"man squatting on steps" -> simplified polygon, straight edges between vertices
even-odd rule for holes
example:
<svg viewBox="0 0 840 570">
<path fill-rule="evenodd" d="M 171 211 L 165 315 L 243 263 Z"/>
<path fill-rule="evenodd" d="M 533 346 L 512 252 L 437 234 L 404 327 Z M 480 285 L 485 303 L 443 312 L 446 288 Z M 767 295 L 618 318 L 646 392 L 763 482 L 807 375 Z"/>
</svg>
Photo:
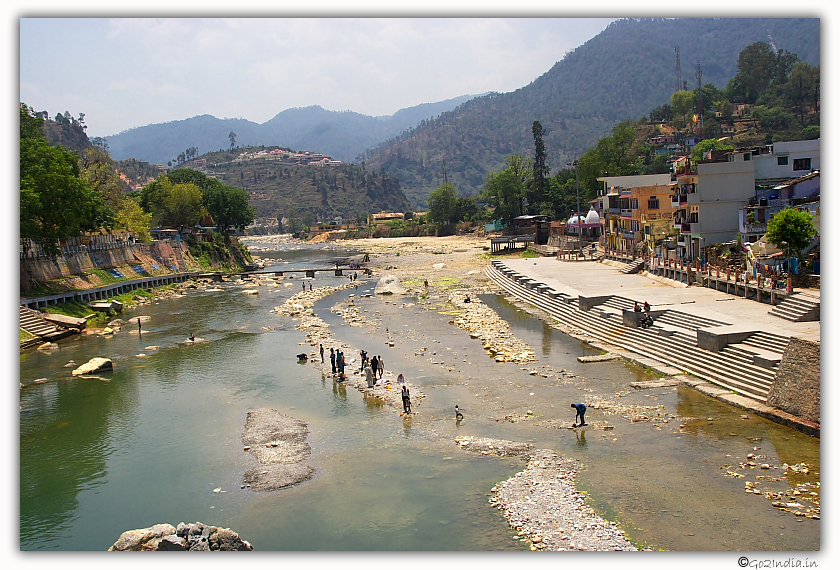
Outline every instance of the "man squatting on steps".
<svg viewBox="0 0 840 570">
<path fill-rule="evenodd" d="M 577 427 L 577 418 L 580 417 L 580 422 L 579 426 L 586 426 L 584 415 L 586 411 L 586 405 L 582 403 L 576 403 L 578 404 L 572 403 L 571 407 L 576 409 L 575 423 L 573 423 L 573 427 Z"/>
</svg>

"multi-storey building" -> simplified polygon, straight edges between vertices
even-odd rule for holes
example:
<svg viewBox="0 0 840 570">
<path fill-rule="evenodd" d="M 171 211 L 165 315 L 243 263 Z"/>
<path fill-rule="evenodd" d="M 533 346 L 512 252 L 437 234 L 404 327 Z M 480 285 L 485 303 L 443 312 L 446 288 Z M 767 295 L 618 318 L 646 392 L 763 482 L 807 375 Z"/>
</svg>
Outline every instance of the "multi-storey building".
<svg viewBox="0 0 840 570">
<path fill-rule="evenodd" d="M 652 252 L 654 244 L 668 235 L 671 231 L 673 208 L 670 196 L 674 191 L 675 184 L 671 179 L 671 174 L 610 177 L 604 177 L 597 179 L 604 183 L 604 189 L 598 193 L 603 203 L 603 246 L 631 253 L 639 253 L 643 246 L 647 247 L 647 252 Z"/>
<path fill-rule="evenodd" d="M 674 226 L 679 232 L 677 255 L 689 259 L 698 258 L 703 247 L 735 240 L 739 232 L 750 241 L 756 241 L 766 230 L 766 222 L 790 200 L 781 196 L 791 179 L 802 178 L 803 192 L 812 191 L 815 183 L 804 178 L 819 168 L 820 140 L 782 142 L 755 148 L 712 153 L 710 158 L 699 162 L 696 167 L 696 174 L 677 175 L 677 191 L 671 198 L 675 207 Z M 817 176 L 817 194 L 819 185 Z"/>
</svg>

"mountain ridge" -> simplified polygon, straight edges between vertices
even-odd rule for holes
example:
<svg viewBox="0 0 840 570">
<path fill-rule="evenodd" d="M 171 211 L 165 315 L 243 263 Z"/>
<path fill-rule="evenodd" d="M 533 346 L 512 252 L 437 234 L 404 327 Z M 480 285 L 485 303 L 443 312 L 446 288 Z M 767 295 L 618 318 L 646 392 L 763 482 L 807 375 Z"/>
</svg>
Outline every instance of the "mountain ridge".
<svg viewBox="0 0 840 570">
<path fill-rule="evenodd" d="M 136 127 L 105 137 L 114 160 L 133 158 L 153 163 L 165 164 L 187 148 L 197 147 L 201 153 L 230 148 L 229 133 L 235 132 L 237 146 L 267 146 L 274 145 L 301 150 L 317 151 L 346 162 L 352 161 L 364 149 L 414 126 L 425 118 L 431 118 L 475 96 L 465 95 L 454 98 L 400 109 L 391 115 L 371 116 L 351 111 L 329 111 L 318 105 L 291 108 L 281 111 L 264 123 L 257 123 L 247 119 L 219 118 L 209 114 L 198 115 L 185 119 Z"/>
<path fill-rule="evenodd" d="M 385 141 L 365 151 L 368 168 L 381 169 L 400 179 L 404 192 L 421 207 L 430 192 L 444 182 L 444 160 L 447 180 L 454 183 L 462 196 L 481 192 L 488 172 L 502 168 L 506 154 L 533 156 L 532 122 L 540 121 L 546 132 L 547 165 L 556 172 L 585 152 L 622 120 L 637 120 L 664 103 L 669 103 L 676 84 L 676 47 L 680 47 L 681 75 L 688 90 L 696 88 L 695 74 L 699 64 L 702 84 L 724 88 L 736 73 L 740 51 L 754 42 L 772 40 L 777 49 L 785 49 L 811 65 L 819 65 L 819 19 L 702 18 L 694 19 L 639 19 L 617 20 L 600 33 L 572 51 L 529 84 L 512 92 L 473 98 L 415 129 L 410 137 Z"/>
</svg>

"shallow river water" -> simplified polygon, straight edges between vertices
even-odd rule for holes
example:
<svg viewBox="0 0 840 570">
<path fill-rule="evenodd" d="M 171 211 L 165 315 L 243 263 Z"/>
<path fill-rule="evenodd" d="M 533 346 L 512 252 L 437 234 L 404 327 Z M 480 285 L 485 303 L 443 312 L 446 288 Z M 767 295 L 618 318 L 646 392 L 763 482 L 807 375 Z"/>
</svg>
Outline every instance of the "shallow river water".
<svg viewBox="0 0 840 570">
<path fill-rule="evenodd" d="M 609 421 L 616 429 L 575 431 L 536 425 L 541 420 L 573 420 L 568 403 L 627 392 L 629 382 L 656 378 L 645 370 L 619 362 L 579 364 L 576 356 L 598 353 L 494 296 L 481 297 L 511 323 L 516 334 L 534 348 L 539 361 L 529 366 L 493 363 L 476 339 L 452 325 L 440 300 L 359 298 L 374 282 L 325 298 L 314 307 L 340 340 L 384 356 L 387 370 L 403 373 L 427 394 L 413 418 L 405 419 L 381 403 L 323 377 L 311 364 L 299 365 L 294 355 L 309 350 L 293 320 L 269 312 L 299 290 L 301 280 L 293 277 L 291 286 L 244 296 L 239 285 L 225 282 L 222 292 L 198 292 L 127 311 L 121 318 L 150 315 L 141 335 L 129 326 L 110 338 L 87 336 L 68 339 L 53 353 L 26 352 L 20 360 L 20 545 L 22 550 L 106 550 L 123 531 L 160 523 L 201 522 L 233 529 L 260 550 L 520 550 L 526 547 L 487 500 L 492 486 L 525 467 L 520 459 L 477 456 L 461 451 L 452 443 L 456 435 L 475 435 L 527 441 L 582 460 L 578 485 L 589 493 L 593 505 L 610 520 L 618 520 L 636 543 L 677 550 L 818 550 L 820 522 L 776 511 L 764 497 L 744 494 L 744 480 L 725 477 L 723 466 L 745 460 L 747 452 L 765 454 L 769 463 L 810 463 L 809 481 L 819 481 L 819 441 L 723 405 L 688 388 L 631 391 L 621 402 L 661 406 L 684 419 L 659 429 L 590 410 L 586 419 Z M 240 489 L 243 473 L 257 464 L 241 443 L 247 411 L 269 406 L 308 423 L 315 478 L 296 487 L 270 494 Z M 268 269 L 328 265 L 340 252 L 305 248 L 275 254 L 286 261 Z M 328 308 L 350 295 L 380 323 L 375 327 L 350 327 Z M 116 369 L 99 380 L 72 378 L 66 362 L 82 363 L 95 356 L 111 357 Z M 547 365 L 579 375 L 566 381 L 529 375 L 529 369 Z M 534 420 L 511 423 L 499 418 L 532 410 Z M 313 286 L 347 282 L 321 272 Z M 192 333 L 209 341 L 189 346 L 182 342 Z M 465 422 L 454 423 L 454 404 L 465 410 Z"/>
</svg>

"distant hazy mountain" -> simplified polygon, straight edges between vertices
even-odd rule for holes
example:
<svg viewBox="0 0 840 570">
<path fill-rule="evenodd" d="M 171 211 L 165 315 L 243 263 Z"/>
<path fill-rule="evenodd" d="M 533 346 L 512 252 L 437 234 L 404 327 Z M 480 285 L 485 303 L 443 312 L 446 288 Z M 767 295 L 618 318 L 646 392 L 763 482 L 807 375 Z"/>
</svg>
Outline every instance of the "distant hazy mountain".
<svg viewBox="0 0 840 570">
<path fill-rule="evenodd" d="M 820 19 L 735 19 L 669 19 L 619 20 L 572 52 L 531 83 L 513 92 L 477 97 L 431 121 L 425 121 L 410 134 L 383 143 L 365 152 L 368 169 L 383 169 L 398 179 L 407 196 L 421 208 L 430 191 L 442 184 L 445 160 L 447 177 L 463 195 L 481 191 L 488 172 L 503 167 L 505 156 L 511 153 L 533 155 L 534 145 L 531 128 L 536 119 L 546 130 L 547 164 L 554 173 L 592 146 L 617 123 L 626 119 L 638 120 L 660 105 L 668 103 L 677 83 L 675 47 L 679 47 L 681 77 L 689 90 L 696 88 L 699 61 L 703 84 L 724 88 L 737 71 L 738 54 L 747 46 L 759 40 L 798 55 L 801 60 L 813 65 L 820 65 Z"/>
<path fill-rule="evenodd" d="M 230 148 L 229 132 L 236 133 L 236 146 L 277 145 L 294 149 L 316 151 L 343 161 L 352 161 L 364 150 L 415 126 L 422 120 L 431 118 L 450 110 L 474 96 L 466 95 L 444 101 L 424 104 L 398 111 L 392 115 L 373 117 L 353 112 L 334 112 L 315 106 L 285 110 L 263 124 L 241 119 L 219 119 L 210 115 L 198 116 L 188 119 L 144 126 L 106 137 L 112 157 L 116 160 L 134 158 L 163 165 L 190 147 L 197 147 L 199 154 Z"/>
</svg>

